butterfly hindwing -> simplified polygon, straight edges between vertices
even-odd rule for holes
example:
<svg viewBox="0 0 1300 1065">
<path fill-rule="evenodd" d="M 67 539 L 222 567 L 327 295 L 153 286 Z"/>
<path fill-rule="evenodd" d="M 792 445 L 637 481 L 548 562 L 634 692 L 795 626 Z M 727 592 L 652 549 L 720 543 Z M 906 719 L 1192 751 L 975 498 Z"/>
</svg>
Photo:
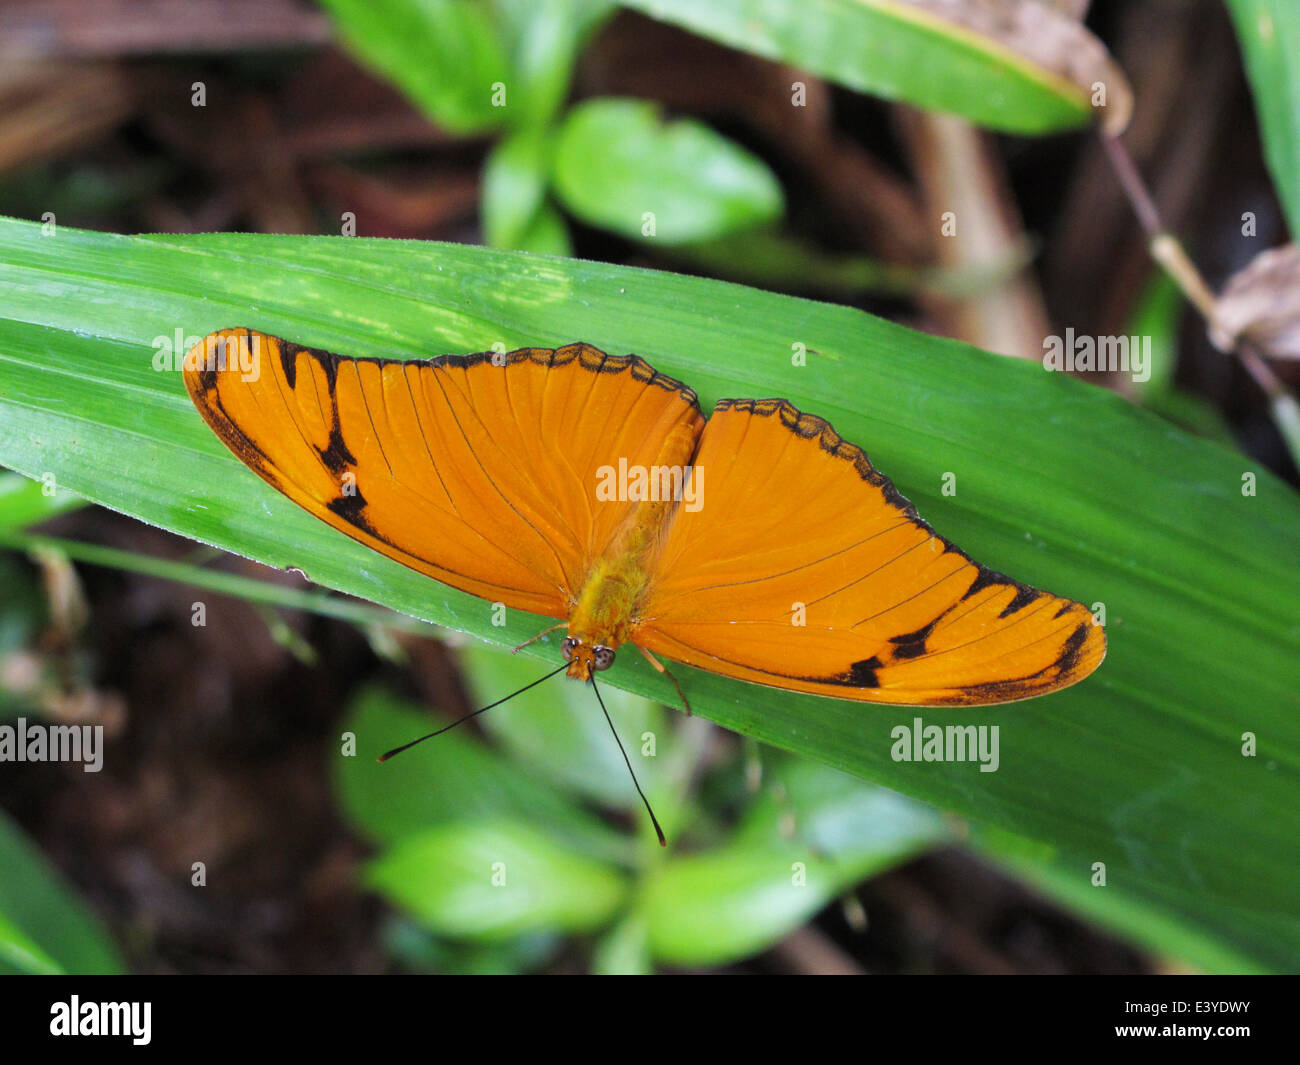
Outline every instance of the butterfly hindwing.
<svg viewBox="0 0 1300 1065">
<path fill-rule="evenodd" d="M 911 705 L 973 705 L 1014 701 L 1065 687 L 1091 672 L 1104 656 L 1104 635 L 1084 605 L 1031 588 L 981 566 L 929 528 L 859 448 L 842 440 L 823 419 L 801 413 L 784 400 L 722 400 L 708 422 L 695 459 L 707 488 L 699 511 L 677 513 L 633 639 L 653 652 L 728 676 L 820 695 Z"/>
</svg>

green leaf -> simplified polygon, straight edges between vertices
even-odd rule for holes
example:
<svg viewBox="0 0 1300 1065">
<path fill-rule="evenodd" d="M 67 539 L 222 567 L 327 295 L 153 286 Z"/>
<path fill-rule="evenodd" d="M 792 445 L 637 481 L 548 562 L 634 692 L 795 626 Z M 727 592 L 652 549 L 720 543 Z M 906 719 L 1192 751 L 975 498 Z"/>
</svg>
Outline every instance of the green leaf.
<svg viewBox="0 0 1300 1065">
<path fill-rule="evenodd" d="M 531 220 L 526 228 L 514 243 L 514 249 L 553 256 L 570 256 L 572 252 L 572 245 L 567 225 L 560 212 L 548 202 L 542 204 Z"/>
<path fill-rule="evenodd" d="M 528 129 L 505 137 L 493 148 L 486 161 L 483 175 L 481 208 L 484 232 L 489 244 L 501 248 L 517 248 L 544 204 L 549 177 L 550 162 L 548 132 L 543 129 Z"/>
<path fill-rule="evenodd" d="M 646 924 L 643 913 L 635 912 L 618 924 L 601 938 L 594 949 L 590 970 L 593 975 L 646 975 L 653 972 L 653 964 L 649 954 Z"/>
<path fill-rule="evenodd" d="M 565 206 L 582 220 L 630 238 L 659 240 L 669 244 L 711 239 L 778 218 L 783 210 L 783 196 L 776 178 L 760 159 L 694 119 L 679 119 L 665 123 L 655 103 L 621 98 L 600 98 L 583 102 L 570 110 L 562 123 L 555 148 L 553 175 L 556 191 Z M 647 215 L 653 215 L 653 233 L 647 232 Z"/>
<path fill-rule="evenodd" d="M 1093 112 L 1086 91 L 986 38 L 964 30 L 899 0 L 818 0 L 814 3 L 773 0 L 619 0 L 625 6 L 747 52 L 773 59 L 858 91 L 906 102 L 921 108 L 957 114 L 981 126 L 1012 133 L 1039 134 L 1087 123 Z"/>
<path fill-rule="evenodd" d="M 514 128 L 541 128 L 551 121 L 568 94 L 574 65 L 581 41 L 608 13 L 613 5 L 604 0 L 491 0 L 510 60 L 513 74 L 509 88 L 507 116 Z"/>
<path fill-rule="evenodd" d="M 1262 130 L 1266 157 L 1276 190 L 1287 217 L 1292 239 L 1300 239 L 1300 117 L 1300 6 L 1292 0 L 1226 0 L 1242 50 Z"/>
<path fill-rule="evenodd" d="M 34 685 L 39 686 L 44 677 L 29 668 L 40 661 L 39 655 L 30 650 L 42 628 L 48 623 L 48 600 L 35 574 L 15 556 L 0 553 L 0 675 L 0 718 L 29 709 Z M 26 665 L 17 678 L 10 672 L 16 665 Z M 18 655 L 17 663 L 6 660 L 10 654 Z M 51 686 L 59 682 L 52 676 L 49 680 Z M 54 668 L 46 666 L 52 674 Z"/>
<path fill-rule="evenodd" d="M 4 813 L 0 812 L 0 931 L 0 972 L 58 973 L 82 975 L 123 972 L 124 966 L 106 933 L 55 870 Z"/>
<path fill-rule="evenodd" d="M 1145 286 L 1126 331 L 1126 335 L 1150 340 L 1151 356 L 1148 381 L 1137 383 L 1136 392 L 1142 406 L 1180 426 L 1230 447 L 1236 447 L 1231 430 L 1214 407 L 1200 396 L 1180 388 L 1176 382 L 1179 326 L 1187 306 L 1184 296 L 1169 274 L 1157 268 Z"/>
<path fill-rule="evenodd" d="M 409 911 L 428 928 L 445 935 L 499 941 L 530 932 L 553 931 L 576 933 L 596 930 L 610 920 L 628 892 L 625 880 L 605 865 L 576 856 L 556 846 L 531 824 L 508 822 L 452 823 L 401 840 L 367 867 L 366 883 Z"/>
<path fill-rule="evenodd" d="M 1259 968 L 1289 969 L 1300 949 L 1291 872 L 1300 862 L 1292 815 L 1300 803 L 1300 567 L 1300 501 L 1288 486 L 1239 454 L 1191 436 L 1101 390 L 1022 361 L 999 358 L 846 308 L 672 274 L 459 246 L 383 240 L 235 235 L 129 238 L 0 221 L 0 463 L 32 477 L 49 470 L 66 489 L 162 527 L 275 565 L 303 567 L 317 582 L 510 648 L 542 630 L 547 621 L 512 612 L 505 627 L 494 627 L 490 604 L 439 585 L 347 539 L 270 489 L 221 445 L 193 410 L 166 351 L 176 330 L 196 338 L 220 326 L 247 325 L 347 354 L 405 357 L 587 340 L 612 353 L 632 351 L 698 390 L 706 410 L 720 396 L 785 396 L 864 447 L 934 526 L 990 567 L 1107 609 L 1109 658 L 1089 681 L 1056 695 L 987 710 L 906 710 L 794 695 L 682 667 L 675 670 L 699 716 L 1044 844 L 1085 878 L 1092 860 L 1108 861 L 1107 906 L 1134 900 L 1251 958 Z M 984 774 L 974 764 L 894 762 L 891 731 L 918 716 L 936 725 L 976 721 L 1000 726 L 1000 769 Z M 673 705 L 673 688 L 635 655 L 622 655 L 603 681 Z M 533 646 L 520 654 L 554 664 L 554 650 Z M 1245 732 L 1256 736 L 1257 756 L 1242 756 Z M 943 495 L 944 473 L 955 474 L 956 495 Z"/>
<path fill-rule="evenodd" d="M 378 5 L 365 0 L 322 0 L 346 46 L 367 66 L 399 87 L 438 124 L 455 133 L 473 133 L 494 127 L 504 122 L 506 109 L 492 106 L 494 84 L 508 85 L 510 64 L 487 7 L 472 0 L 388 0 Z"/>
<path fill-rule="evenodd" d="M 0 531 L 17 530 L 43 521 L 66 511 L 84 506 L 84 501 L 72 494 L 61 490 L 47 491 L 45 484 L 10 473 L 0 473 Z"/>
<path fill-rule="evenodd" d="M 26 551 L 50 550 L 73 561 L 113 568 L 186 584 L 250 602 L 308 612 L 349 622 L 365 630 L 388 628 L 423 636 L 436 636 L 439 630 L 412 617 L 332 594 L 322 589 L 303 590 L 256 578 L 209 568 L 194 563 L 178 562 L 83 542 L 7 531 L 0 517 L 0 546 Z"/>
<path fill-rule="evenodd" d="M 878 260 L 865 256 L 827 253 L 800 240 L 765 229 L 747 230 L 715 241 L 676 246 L 668 253 L 672 259 L 689 265 L 696 272 L 772 289 L 829 293 L 848 297 L 868 292 L 889 295 L 910 295 L 929 292 L 952 298 L 971 298 L 1005 284 L 1027 266 L 1030 256 L 1028 249 L 1019 249 L 995 262 L 953 267 L 915 267 Z"/>
<path fill-rule="evenodd" d="M 1091 863 L 1083 870 L 1076 860 L 1060 858 L 1053 850 L 998 830 L 979 830 L 970 841 L 983 854 L 1065 906 L 1157 954 L 1177 958 L 1213 973 L 1251 973 L 1258 968 L 1248 954 L 1237 951 L 1199 930 L 1170 917 L 1158 907 L 1124 893 L 1115 898 L 1109 884 L 1095 881 Z"/>
<path fill-rule="evenodd" d="M 750 812 L 735 839 L 720 848 L 684 857 L 672 857 L 653 871 L 639 902 L 647 925 L 650 950 L 657 961 L 679 965 L 721 965 L 757 952 L 801 925 L 843 891 L 864 878 L 907 859 L 926 846 L 947 836 L 934 812 L 893 793 L 814 763 L 788 762 L 779 775 L 788 800 L 777 800 L 769 790 Z M 780 824 L 788 818 L 795 828 L 792 838 L 784 840 Z"/>
<path fill-rule="evenodd" d="M 565 944 L 564 938 L 552 931 L 533 933 L 498 941 L 444 938 L 435 934 L 404 914 L 398 913 L 386 922 L 382 930 L 385 953 L 404 969 L 441 974 L 490 975 L 508 975 L 529 972 L 540 967 Z"/>
<path fill-rule="evenodd" d="M 0 911 L 0 974 L 6 975 L 20 973 L 46 975 L 64 974 L 59 964 L 19 929 L 13 923 L 4 913 Z"/>
<path fill-rule="evenodd" d="M 533 768 L 537 774 L 568 791 L 616 809 L 642 810 L 641 804 L 609 727 L 590 688 L 558 677 L 515 697 L 479 718 L 482 728 L 515 757 Z M 652 798 L 661 767 L 671 756 L 671 739 L 664 710 L 652 701 L 613 688 L 601 693 L 642 786 Z M 477 705 L 485 705 L 542 676 L 537 662 L 481 646 L 468 646 L 460 653 Z M 642 735 L 654 733 L 656 750 L 654 758 L 641 756 Z M 554 650 L 560 638 L 556 633 L 548 645 Z"/>
</svg>

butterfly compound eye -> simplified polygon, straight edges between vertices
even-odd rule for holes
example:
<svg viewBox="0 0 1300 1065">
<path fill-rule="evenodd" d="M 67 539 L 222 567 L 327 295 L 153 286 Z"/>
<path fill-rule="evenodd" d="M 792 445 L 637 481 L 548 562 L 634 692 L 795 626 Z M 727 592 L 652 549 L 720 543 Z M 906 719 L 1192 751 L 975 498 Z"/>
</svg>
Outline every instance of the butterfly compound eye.
<svg viewBox="0 0 1300 1065">
<path fill-rule="evenodd" d="M 615 657 L 615 652 L 610 648 L 602 645 L 593 648 L 593 665 L 596 670 L 607 670 L 613 664 Z"/>
<path fill-rule="evenodd" d="M 565 638 L 561 644 L 561 652 L 565 661 L 571 661 L 575 650 L 579 642 L 576 638 L 571 636 Z"/>
</svg>

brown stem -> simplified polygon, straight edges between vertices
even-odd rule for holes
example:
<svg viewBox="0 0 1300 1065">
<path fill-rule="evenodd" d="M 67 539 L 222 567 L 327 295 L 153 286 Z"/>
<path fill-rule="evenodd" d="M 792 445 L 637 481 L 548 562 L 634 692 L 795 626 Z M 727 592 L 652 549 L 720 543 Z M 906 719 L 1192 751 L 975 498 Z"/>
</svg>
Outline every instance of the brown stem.
<svg viewBox="0 0 1300 1065">
<path fill-rule="evenodd" d="M 1151 255 L 1165 270 L 1207 321 L 1211 320 L 1216 304 L 1216 297 L 1176 237 L 1164 229 L 1154 202 L 1133 160 L 1119 139 L 1098 130 L 1104 149 L 1141 225 L 1149 237 L 1148 246 Z M 1234 341 L 1232 351 L 1272 402 L 1275 421 L 1278 414 L 1278 404 L 1290 406 L 1294 401 L 1284 384 L 1257 350 L 1242 337 Z M 1292 435 L 1285 425 L 1278 425 L 1289 441 Z"/>
</svg>

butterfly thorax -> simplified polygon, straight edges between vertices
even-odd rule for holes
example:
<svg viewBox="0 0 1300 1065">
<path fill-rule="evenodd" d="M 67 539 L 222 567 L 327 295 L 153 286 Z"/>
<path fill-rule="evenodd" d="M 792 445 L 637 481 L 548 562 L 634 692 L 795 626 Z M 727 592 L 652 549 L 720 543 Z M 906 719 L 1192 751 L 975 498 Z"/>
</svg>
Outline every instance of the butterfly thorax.
<svg viewBox="0 0 1300 1065">
<path fill-rule="evenodd" d="M 635 502 L 607 547 L 590 565 L 569 620 L 569 633 L 583 645 L 570 662 L 568 675 L 586 680 L 590 675 L 590 648 L 601 646 L 615 649 L 630 638 L 639 624 L 639 608 L 644 602 L 650 579 L 682 500 L 678 499 L 646 499 Z M 696 444 L 696 429 L 683 425 L 668 435 L 656 461 L 662 466 L 687 467 Z"/>
<path fill-rule="evenodd" d="M 615 649 L 627 640 L 636 627 L 639 606 L 643 600 L 653 563 L 662 543 L 658 528 L 641 523 L 627 525 L 608 551 L 592 564 L 569 620 L 569 633 L 586 648 L 601 646 Z M 585 655 L 575 655 L 568 670 L 569 675 L 585 679 L 590 675 Z M 671 519 L 671 513 L 656 516 L 656 527 Z"/>
</svg>

